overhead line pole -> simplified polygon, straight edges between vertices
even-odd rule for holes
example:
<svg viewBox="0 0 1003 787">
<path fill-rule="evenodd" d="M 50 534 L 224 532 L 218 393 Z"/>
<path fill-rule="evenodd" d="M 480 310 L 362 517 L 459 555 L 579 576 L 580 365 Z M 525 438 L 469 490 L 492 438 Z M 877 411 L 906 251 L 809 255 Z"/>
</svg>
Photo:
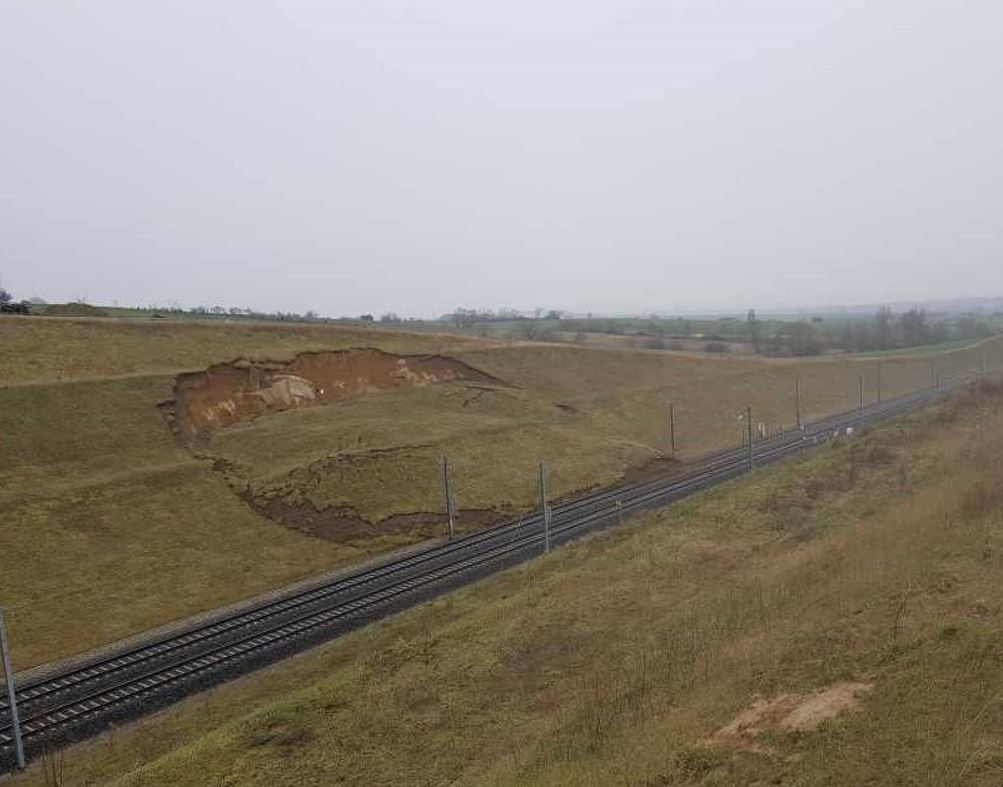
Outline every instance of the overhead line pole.
<svg viewBox="0 0 1003 787">
<path fill-rule="evenodd" d="M 448 539 L 453 540 L 455 534 L 454 530 L 455 526 L 455 505 L 451 487 L 451 471 L 448 458 L 443 456 L 442 464 L 446 506 L 446 510 L 448 521 Z"/>
<path fill-rule="evenodd" d="M 858 413 L 863 411 L 863 390 L 864 386 L 862 374 L 858 374 Z"/>
<path fill-rule="evenodd" d="M 747 425 L 748 447 L 748 463 L 750 471 L 754 470 L 754 458 L 753 437 L 751 413 L 751 405 L 747 409 Z"/>
<path fill-rule="evenodd" d="M 541 504 L 541 512 L 543 521 L 544 535 L 544 549 L 545 553 L 549 553 L 550 549 L 550 535 L 551 513 L 547 500 L 546 475 L 544 462 L 540 462 L 539 469 L 539 480 Z"/>
<path fill-rule="evenodd" d="M 877 390 L 877 401 L 879 404 L 882 400 L 882 386 L 881 365 L 880 360 L 877 365 L 877 380 L 876 384 Z"/>
<path fill-rule="evenodd" d="M 798 430 L 800 430 L 802 422 L 801 407 L 801 395 L 800 378 L 796 376 L 795 382 L 796 404 L 796 425 Z"/>
<path fill-rule="evenodd" d="M 675 459 L 675 439 L 674 416 L 674 403 L 670 403 L 668 411 L 669 419 L 669 428 L 670 450 L 670 458 Z"/>
<path fill-rule="evenodd" d="M 14 677 L 4 618 L 4 609 L 0 606 L 0 658 L 3 664 L 10 717 L 13 730 L 16 762 L 18 769 L 24 770 L 25 766 L 25 758 L 19 717 L 17 705 Z"/>
</svg>

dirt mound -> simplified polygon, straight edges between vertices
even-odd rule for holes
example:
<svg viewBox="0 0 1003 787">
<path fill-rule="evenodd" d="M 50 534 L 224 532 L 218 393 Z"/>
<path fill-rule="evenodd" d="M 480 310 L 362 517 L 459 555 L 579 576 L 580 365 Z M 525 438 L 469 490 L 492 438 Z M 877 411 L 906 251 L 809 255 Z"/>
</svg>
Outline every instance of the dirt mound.
<svg viewBox="0 0 1003 787">
<path fill-rule="evenodd" d="M 770 699 L 758 699 L 748 708 L 739 713 L 733 721 L 721 729 L 705 743 L 732 746 L 751 751 L 766 751 L 765 747 L 759 742 L 760 735 L 769 730 L 778 730 L 786 732 L 807 732 L 816 729 L 825 721 L 859 706 L 861 701 L 873 688 L 872 684 L 853 682 L 841 682 L 824 689 L 805 694 L 781 694 Z"/>
<path fill-rule="evenodd" d="M 303 353 L 286 362 L 240 360 L 210 367 L 204 371 L 181 374 L 175 379 L 174 398 L 159 405 L 176 434 L 183 439 L 190 440 L 205 436 L 214 430 L 267 413 L 320 404 L 346 397 L 376 391 L 415 387 L 454 380 L 467 380 L 482 383 L 505 384 L 499 380 L 456 359 L 439 355 L 397 355 L 374 349 L 347 350 Z"/>
</svg>

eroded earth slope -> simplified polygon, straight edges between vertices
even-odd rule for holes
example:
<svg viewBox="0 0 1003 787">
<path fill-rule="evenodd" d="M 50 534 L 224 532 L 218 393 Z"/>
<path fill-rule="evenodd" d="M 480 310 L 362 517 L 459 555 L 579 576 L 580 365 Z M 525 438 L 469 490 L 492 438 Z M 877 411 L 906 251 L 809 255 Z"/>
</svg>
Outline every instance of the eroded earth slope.
<svg viewBox="0 0 1003 787">
<path fill-rule="evenodd" d="M 258 361 L 246 359 L 211 366 L 207 370 L 180 374 L 176 380 L 173 398 L 160 405 L 175 433 L 184 440 L 204 438 L 212 431 L 265 414 L 329 403 L 349 396 L 385 390 L 398 390 L 457 380 L 496 384 L 501 381 L 462 362 L 444 355 L 402 355 L 371 348 L 299 353 L 292 361 Z"/>
</svg>

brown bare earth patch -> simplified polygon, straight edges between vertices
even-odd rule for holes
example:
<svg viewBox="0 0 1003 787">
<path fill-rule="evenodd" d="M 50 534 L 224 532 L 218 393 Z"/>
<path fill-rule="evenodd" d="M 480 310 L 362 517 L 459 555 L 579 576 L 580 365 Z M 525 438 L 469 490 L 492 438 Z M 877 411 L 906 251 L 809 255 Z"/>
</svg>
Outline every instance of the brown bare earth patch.
<svg viewBox="0 0 1003 787">
<path fill-rule="evenodd" d="M 377 523 L 364 519 L 351 509 L 341 508 L 318 508 L 308 502 L 299 503 L 277 498 L 256 498 L 249 493 L 245 492 L 240 495 L 258 514 L 292 529 L 318 537 L 345 543 L 368 540 L 398 533 L 407 533 L 412 536 L 429 538 L 441 536 L 443 531 L 443 513 L 421 512 L 394 515 Z M 460 532 L 478 529 L 501 521 L 505 515 L 499 511 L 471 509 L 457 511 L 455 525 Z"/>
<path fill-rule="evenodd" d="M 467 380 L 485 384 L 505 384 L 496 378 L 456 359 L 441 355 L 401 355 L 370 348 L 300 353 L 292 361 L 260 361 L 245 359 L 214 365 L 203 371 L 179 374 L 176 379 L 173 398 L 159 405 L 175 433 L 184 440 L 198 439 L 217 429 L 268 413 L 322 404 L 347 397 L 376 391 L 418 387 L 455 380 Z"/>
<path fill-rule="evenodd" d="M 809 732 L 815 730 L 825 721 L 858 708 L 863 698 L 873 690 L 873 684 L 858 682 L 839 682 L 826 688 L 803 694 L 780 694 L 771 698 L 758 698 L 750 706 L 739 713 L 730 723 L 719 730 L 706 743 L 710 745 L 722 745 L 749 751 L 763 752 L 769 749 L 760 742 L 762 734 L 770 731 L 791 732 Z"/>
</svg>

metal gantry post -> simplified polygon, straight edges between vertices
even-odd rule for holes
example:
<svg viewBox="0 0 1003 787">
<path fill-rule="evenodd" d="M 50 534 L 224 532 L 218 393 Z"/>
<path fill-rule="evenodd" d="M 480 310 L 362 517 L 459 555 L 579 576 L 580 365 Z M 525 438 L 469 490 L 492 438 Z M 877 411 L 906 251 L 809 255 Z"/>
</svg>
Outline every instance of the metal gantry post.
<svg viewBox="0 0 1003 787">
<path fill-rule="evenodd" d="M 796 377 L 795 381 L 796 415 L 796 425 L 798 430 L 800 430 L 802 422 L 801 409 L 801 397 L 800 378 Z"/>
<path fill-rule="evenodd" d="M 12 662 L 6 632 L 3 607 L 0 607 L 0 658 L 2 662 L 4 671 L 9 710 L 14 740 L 16 762 L 18 769 L 25 769 L 25 758 L 19 717 L 18 713 L 13 670 L 11 666 Z"/>
<path fill-rule="evenodd" d="M 746 413 L 747 421 L 748 454 L 748 462 L 750 471 L 754 470 L 754 456 L 753 437 L 751 411 L 751 406 L 749 406 Z"/>
<path fill-rule="evenodd" d="M 550 536 L 551 514 L 550 508 L 547 501 L 546 474 L 545 466 L 542 461 L 539 466 L 539 481 L 541 504 L 541 511 L 543 523 L 545 553 L 549 553 L 550 549 Z"/>
<path fill-rule="evenodd" d="M 675 459 L 675 439 L 674 416 L 674 403 L 669 403 L 669 426 L 670 458 Z"/>
<path fill-rule="evenodd" d="M 454 536 L 455 518 L 455 505 L 451 486 L 451 472 L 449 462 L 447 457 L 443 457 L 442 465 L 447 517 L 448 519 L 448 536 L 449 540 L 453 540 Z"/>
</svg>

